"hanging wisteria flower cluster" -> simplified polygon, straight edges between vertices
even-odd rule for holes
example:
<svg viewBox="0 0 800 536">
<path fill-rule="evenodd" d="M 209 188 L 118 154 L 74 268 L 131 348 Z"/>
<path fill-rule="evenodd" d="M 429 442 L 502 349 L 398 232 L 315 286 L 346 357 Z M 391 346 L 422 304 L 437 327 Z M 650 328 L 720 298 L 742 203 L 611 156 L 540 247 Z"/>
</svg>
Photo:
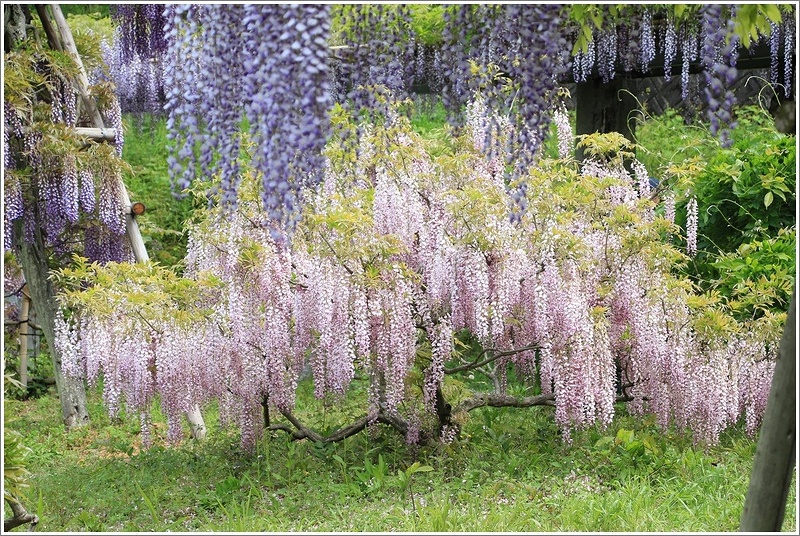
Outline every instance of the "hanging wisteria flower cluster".
<svg viewBox="0 0 800 536">
<path fill-rule="evenodd" d="M 736 5 L 705 4 L 697 7 L 696 15 L 679 19 L 671 13 L 645 6 L 638 12 L 627 12 L 617 20 L 610 13 L 618 7 L 604 6 L 608 20 L 599 29 L 595 28 L 586 48 L 577 52 L 573 58 L 572 72 L 575 82 L 584 82 L 593 76 L 594 68 L 606 83 L 618 72 L 657 73 L 660 66 L 667 82 L 677 70 L 674 59 L 680 58 L 681 91 L 684 101 L 690 97 L 689 72 L 691 62 L 700 61 L 705 84 L 703 96 L 712 133 L 719 136 L 724 147 L 730 144 L 729 129 L 734 126 L 732 112 L 735 100 L 731 87 L 737 78 L 736 62 L 739 55 L 747 52 L 739 50 L 739 39 L 735 32 Z M 795 12 L 789 9 L 782 12 L 782 20 L 770 22 L 769 44 L 771 61 L 770 84 L 784 87 L 784 94 L 788 99 L 792 94 L 793 68 L 794 64 Z M 660 53 L 664 63 L 657 67 L 653 62 Z M 766 38 L 759 34 L 761 40 L 754 40 L 750 46 L 756 46 Z M 782 56 L 784 64 L 779 68 L 778 62 Z"/>
<path fill-rule="evenodd" d="M 329 5 L 171 5 L 166 8 L 166 33 L 169 45 L 165 67 L 169 137 L 173 145 L 169 163 L 170 175 L 179 192 L 198 179 L 207 180 L 218 175 L 223 176 L 221 202 L 231 208 L 235 205 L 240 147 L 238 132 L 244 118 L 249 122 L 252 163 L 261 176 L 261 197 L 265 208 L 273 219 L 290 228 L 298 217 L 303 189 L 319 183 L 324 162 L 321 155 L 329 130 L 328 110 L 332 106 L 328 62 Z"/>
<path fill-rule="evenodd" d="M 463 122 L 464 106 L 481 90 L 491 116 L 507 115 L 516 126 L 503 151 L 513 188 L 514 215 L 525 210 L 525 181 L 517 181 L 532 164 L 548 130 L 555 88 L 571 74 L 576 83 L 598 76 L 608 83 L 620 72 L 663 72 L 666 79 L 680 72 L 683 98 L 689 99 L 689 65 L 700 60 L 706 83 L 703 94 L 712 131 L 728 144 L 735 100 L 729 86 L 738 77 L 735 66 L 739 48 L 733 33 L 734 7 L 714 5 L 691 7 L 680 17 L 677 9 L 607 6 L 596 8 L 602 23 L 586 20 L 585 46 L 570 56 L 578 35 L 569 14 L 577 8 L 554 4 L 454 5 L 445 7 L 441 46 L 435 50 L 420 44 L 413 31 L 409 6 L 368 5 L 320 6 L 183 4 L 167 5 L 117 6 L 113 12 L 117 27 L 115 42 L 107 47 L 111 78 L 116 82 L 123 111 L 167 112 L 173 144 L 169 171 L 177 193 L 194 182 L 219 174 L 222 204 L 236 203 L 240 133 L 246 119 L 254 149 L 243 151 L 261 173 L 262 202 L 282 228 L 291 229 L 299 217 L 304 188 L 318 184 L 322 175 L 321 151 L 329 133 L 327 113 L 335 101 L 357 113 L 386 118 L 391 101 L 404 98 L 414 83 L 438 89 L 455 125 Z M 771 83 L 784 85 L 787 97 L 791 92 L 794 39 L 794 12 L 784 9 L 781 22 L 773 21 L 770 44 L 772 58 Z M 487 140 L 499 135 L 499 125 L 486 120 Z M 337 45 L 331 49 L 329 39 L 334 12 L 336 16 Z M 776 64 L 783 54 L 783 70 Z"/>
<path fill-rule="evenodd" d="M 342 53 L 344 60 L 339 63 L 337 83 L 343 91 L 335 95 L 337 102 L 352 106 L 356 111 L 363 110 L 384 116 L 388 115 L 388 103 L 380 97 L 380 90 L 388 91 L 392 100 L 405 98 L 417 74 L 415 43 L 410 26 L 410 11 L 408 6 L 356 6 L 343 6 L 340 24 L 347 29 L 346 44 Z"/>
<path fill-rule="evenodd" d="M 64 257 L 76 252 L 101 262 L 129 260 L 132 254 L 125 233 L 125 220 L 121 182 L 122 164 L 120 158 L 123 140 L 120 108 L 115 95 L 107 92 L 101 100 L 100 111 L 117 131 L 117 143 L 113 146 L 88 144 L 73 129 L 86 119 L 78 116 L 77 95 L 67 73 L 61 72 L 56 65 L 41 61 L 35 73 L 17 71 L 25 62 L 16 61 L 15 52 L 11 52 L 8 64 L 18 77 L 49 77 L 50 101 L 41 107 L 27 109 L 22 103 L 34 100 L 33 94 L 8 91 L 4 106 L 4 249 L 9 250 L 20 245 L 17 240 L 32 243 L 40 240 L 58 256 Z M 22 220 L 22 232 L 16 239 L 13 230 L 17 220 Z"/>
<path fill-rule="evenodd" d="M 322 188 L 308 197 L 309 209 L 289 240 L 276 240 L 272 219 L 258 198 L 254 170 L 244 170 L 236 211 L 213 210 L 191 230 L 186 274 L 202 289 L 184 300 L 154 304 L 126 298 L 137 277 L 126 277 L 120 287 L 94 287 L 92 294 L 70 293 L 75 313 L 58 328 L 65 369 L 94 381 L 102 374 L 109 408 L 146 412 L 157 395 L 168 417 L 170 439 L 180 437 L 180 415 L 195 404 L 217 399 L 222 419 L 241 428 L 244 447 L 252 448 L 265 426 L 321 441 L 341 439 L 377 421 L 394 427 L 410 441 L 454 440 L 469 411 L 478 407 L 555 405 L 555 419 L 568 442 L 574 429 L 611 422 L 618 402 L 627 401 L 635 414 L 653 413 L 663 427 L 674 425 L 692 432 L 697 443 L 715 443 L 721 432 L 744 415 L 750 432 L 755 432 L 764 410 L 782 319 L 767 317 L 741 326 L 715 308 L 692 305 L 690 287 L 671 272 L 669 259 L 681 254 L 662 239 L 676 227 L 655 212 L 642 176 L 629 174 L 621 160 L 596 153 L 580 167 L 570 159 L 533 168 L 527 179 L 530 208 L 516 226 L 506 218 L 509 199 L 503 176 L 480 152 L 480 139 L 464 145 L 457 158 L 432 159 L 421 148 L 406 119 L 394 114 L 387 124 L 365 127 L 359 151 L 332 146 Z M 295 412 L 295 395 L 308 370 L 316 397 L 333 404 L 343 399 L 357 377 L 367 381 L 362 417 L 325 436 L 306 427 Z M 464 395 L 450 404 L 445 395 L 448 378 L 457 375 L 482 375 L 494 389 Z M 537 395 L 526 397 L 513 396 L 508 386 L 512 367 Z M 482 113 L 469 113 L 474 121 L 483 121 Z M 183 292 L 190 284 L 172 284 Z M 478 123 L 467 131 L 482 132 Z"/>
<path fill-rule="evenodd" d="M 165 92 L 164 81 L 165 55 L 169 49 L 165 33 L 166 13 L 163 4 L 114 4 L 109 7 L 115 30 L 114 36 L 111 42 L 103 41 L 101 44 L 104 61 L 108 71 L 98 70 L 92 73 L 92 84 L 108 80 L 114 82 L 122 110 L 126 113 L 140 114 L 145 112 L 158 116 L 164 115 Z"/>
</svg>

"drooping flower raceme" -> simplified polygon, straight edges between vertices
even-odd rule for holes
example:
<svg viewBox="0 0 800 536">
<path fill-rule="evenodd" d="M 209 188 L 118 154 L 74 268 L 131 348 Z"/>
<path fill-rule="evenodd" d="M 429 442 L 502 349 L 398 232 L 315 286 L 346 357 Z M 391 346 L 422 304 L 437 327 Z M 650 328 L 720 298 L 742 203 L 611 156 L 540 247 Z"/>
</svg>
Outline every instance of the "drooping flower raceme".
<svg viewBox="0 0 800 536">
<path fill-rule="evenodd" d="M 686 230 L 687 254 L 691 256 L 695 255 L 697 251 L 697 237 L 698 215 L 698 207 L 696 198 L 692 197 L 687 204 L 687 226 Z"/>
<path fill-rule="evenodd" d="M 231 208 L 235 204 L 238 176 L 236 162 L 240 155 L 236 132 L 243 116 L 250 123 L 250 136 L 256 148 L 252 153 L 252 164 L 261 176 L 261 201 L 271 217 L 290 229 L 298 217 L 303 189 L 320 182 L 324 161 L 321 153 L 329 132 L 328 111 L 332 103 L 328 70 L 328 36 L 330 28 L 329 5 L 250 5 L 186 5 L 169 8 L 167 20 L 170 42 L 165 71 L 167 78 L 167 107 L 173 150 L 169 160 L 171 177 L 178 190 L 185 188 L 197 178 L 222 174 L 222 202 Z"/>
</svg>

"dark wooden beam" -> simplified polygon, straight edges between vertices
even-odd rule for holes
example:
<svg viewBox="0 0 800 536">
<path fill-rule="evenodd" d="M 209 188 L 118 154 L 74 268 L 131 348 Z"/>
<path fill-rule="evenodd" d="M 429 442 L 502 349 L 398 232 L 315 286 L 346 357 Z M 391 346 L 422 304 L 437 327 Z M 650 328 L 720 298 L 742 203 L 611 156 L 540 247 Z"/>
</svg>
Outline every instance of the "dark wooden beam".
<svg viewBox="0 0 800 536">
<path fill-rule="evenodd" d="M 576 108 L 576 135 L 590 134 L 596 132 L 606 133 L 611 132 L 618 132 L 633 142 L 635 138 L 635 122 L 634 113 L 638 107 L 638 103 L 632 91 L 631 79 L 618 77 L 604 84 L 600 78 L 594 78 L 582 83 L 578 83 L 573 94 Z M 576 151 L 576 159 L 583 160 L 583 152 L 579 147 Z"/>
</svg>

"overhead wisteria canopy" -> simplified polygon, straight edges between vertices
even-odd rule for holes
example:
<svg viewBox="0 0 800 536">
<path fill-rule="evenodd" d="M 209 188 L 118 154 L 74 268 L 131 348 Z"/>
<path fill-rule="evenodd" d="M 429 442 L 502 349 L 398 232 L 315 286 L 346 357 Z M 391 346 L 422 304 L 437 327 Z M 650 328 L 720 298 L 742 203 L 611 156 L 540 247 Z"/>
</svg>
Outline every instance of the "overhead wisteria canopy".
<svg viewBox="0 0 800 536">
<path fill-rule="evenodd" d="M 530 166 L 548 130 L 556 89 L 567 79 L 581 82 L 596 76 L 607 82 L 624 72 L 660 72 L 668 80 L 679 62 L 683 95 L 688 96 L 690 65 L 699 63 L 705 81 L 703 94 L 712 131 L 728 144 L 735 97 L 729 86 L 737 79 L 737 58 L 749 52 L 741 46 L 738 11 L 749 8 L 734 5 L 652 6 L 563 6 L 555 4 L 452 5 L 445 7 L 442 40 L 433 52 L 415 36 L 409 6 L 231 5 L 122 5 L 112 8 L 118 34 L 106 57 L 125 110 L 168 114 L 173 143 L 170 171 L 178 191 L 199 178 L 222 172 L 223 203 L 235 203 L 237 161 L 243 148 L 239 132 L 246 121 L 255 150 L 248 150 L 261 174 L 262 202 L 275 221 L 291 228 L 303 198 L 303 189 L 319 183 L 322 160 L 318 158 L 329 132 L 328 111 L 336 101 L 356 111 L 384 111 L 387 99 L 404 97 L 415 83 L 438 88 L 456 123 L 466 103 L 479 91 L 491 110 L 509 111 L 517 128 L 504 149 L 512 180 Z M 788 6 L 772 6 L 768 31 L 759 26 L 747 27 L 750 49 L 768 42 L 771 55 L 770 83 L 782 85 L 785 96 L 792 94 L 795 31 L 795 11 Z M 487 143 L 498 134 L 499 125 L 486 121 Z M 338 43 L 330 42 L 332 20 L 336 21 Z M 524 183 L 515 200 L 525 209 Z"/>
</svg>

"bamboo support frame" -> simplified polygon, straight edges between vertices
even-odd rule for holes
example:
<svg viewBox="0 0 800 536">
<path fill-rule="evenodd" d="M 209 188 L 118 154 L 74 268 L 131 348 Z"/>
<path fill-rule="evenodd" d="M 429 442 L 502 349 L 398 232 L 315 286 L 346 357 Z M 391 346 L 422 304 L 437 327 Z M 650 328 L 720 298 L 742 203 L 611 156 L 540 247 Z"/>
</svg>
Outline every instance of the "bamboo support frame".
<svg viewBox="0 0 800 536">
<path fill-rule="evenodd" d="M 116 129 L 112 128 L 99 128 L 77 127 L 74 129 L 77 134 L 99 142 L 113 142 L 116 137 Z"/>
<path fill-rule="evenodd" d="M 52 13 L 61 38 L 61 42 L 66 52 L 71 55 L 78 67 L 77 90 L 85 109 L 89 116 L 94 129 L 98 129 L 102 133 L 107 130 L 94 100 L 88 92 L 89 84 L 85 69 L 76 46 L 70 29 L 58 4 L 50 4 Z M 126 229 L 134 256 L 137 262 L 147 262 L 149 257 L 136 221 L 132 214 L 128 213 L 124 216 L 126 220 Z M 120 180 L 120 188 L 123 206 L 130 207 L 131 203 L 125 186 Z"/>
</svg>

